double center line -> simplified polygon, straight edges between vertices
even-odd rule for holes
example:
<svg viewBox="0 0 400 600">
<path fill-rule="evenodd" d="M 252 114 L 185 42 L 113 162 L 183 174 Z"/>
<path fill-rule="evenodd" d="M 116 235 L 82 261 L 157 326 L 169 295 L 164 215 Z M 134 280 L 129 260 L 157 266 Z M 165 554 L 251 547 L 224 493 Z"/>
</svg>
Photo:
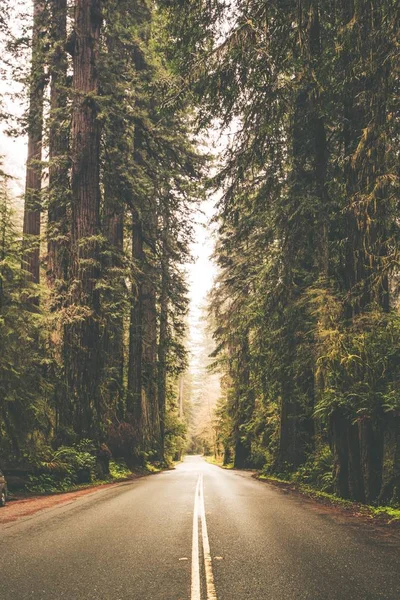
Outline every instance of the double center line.
<svg viewBox="0 0 400 600">
<path fill-rule="evenodd" d="M 195 495 L 193 521 L 192 556 L 192 570 L 191 593 L 191 600 L 201 600 L 200 566 L 199 543 L 199 520 L 201 525 L 201 534 L 204 562 L 206 584 L 207 600 L 217 600 L 212 567 L 212 564 L 205 512 L 203 475 L 200 474 L 197 483 Z"/>
</svg>

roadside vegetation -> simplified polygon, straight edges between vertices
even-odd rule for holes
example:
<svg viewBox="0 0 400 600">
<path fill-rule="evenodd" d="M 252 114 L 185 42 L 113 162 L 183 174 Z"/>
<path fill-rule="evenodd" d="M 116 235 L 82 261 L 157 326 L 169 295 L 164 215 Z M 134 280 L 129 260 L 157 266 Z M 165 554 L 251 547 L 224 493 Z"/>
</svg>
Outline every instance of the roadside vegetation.
<svg viewBox="0 0 400 600">
<path fill-rule="evenodd" d="M 398 120 L 398 8 L 395 0 L 217 0 L 176 2 L 141 0 L 36 0 L 20 3 L 5 0 L 0 20 L 0 70 L 10 87 L 1 97 L 0 129 L 15 138 L 26 137 L 28 149 L 24 191 L 20 199 L 9 173 L 0 171 L 0 466 L 33 490 L 78 485 L 149 465 L 166 466 L 188 449 L 211 453 L 237 468 L 254 467 L 269 475 L 348 500 L 398 510 L 400 503 L 400 377 Z M 204 398 L 202 426 L 193 429 L 187 443 L 190 417 L 182 377 L 187 367 L 187 315 L 189 302 L 185 266 L 190 261 L 194 212 L 205 193 L 215 194 L 216 261 L 218 273 L 209 303 L 209 321 L 215 343 L 204 343 L 203 364 L 221 376 L 222 393 L 214 412 L 210 396 Z M 217 151 L 214 163 L 199 151 L 204 134 Z M 25 114 L 13 115 L 13 103 L 23 99 Z"/>
<path fill-rule="evenodd" d="M 239 468 L 255 467 L 272 476 L 298 481 L 342 498 L 375 505 L 400 506 L 400 369 L 398 151 L 398 14 L 396 2 L 311 0 L 275 2 L 245 1 L 221 2 L 217 0 L 205 3 L 182 2 L 174 14 L 181 61 L 191 57 L 202 126 L 220 127 L 227 140 L 212 186 L 220 193 L 215 220 L 218 229 L 215 256 L 219 271 L 209 307 L 215 337 L 214 368 L 221 373 L 223 393 L 207 443 L 227 463 Z"/>
<path fill-rule="evenodd" d="M 202 193 L 200 182 L 204 159 L 196 149 L 189 91 L 178 93 L 181 82 L 168 49 L 172 43 L 168 17 L 162 7 L 148 2 L 81 0 L 3 2 L 0 18 L 1 73 L 0 124 L 9 169 L 0 169 L 0 464 L 6 474 L 11 491 L 22 487 L 31 492 L 59 491 L 124 476 L 138 469 L 159 469 L 180 458 L 186 443 L 187 419 L 183 414 L 179 381 L 188 364 L 185 346 L 188 300 L 184 266 L 190 259 L 193 213 Z M 6 143 L 7 135 L 18 140 L 24 135 L 28 148 L 24 193 L 19 196 L 20 172 L 10 175 L 13 166 Z M 15 108 L 21 100 L 26 110 L 22 115 Z"/>
</svg>

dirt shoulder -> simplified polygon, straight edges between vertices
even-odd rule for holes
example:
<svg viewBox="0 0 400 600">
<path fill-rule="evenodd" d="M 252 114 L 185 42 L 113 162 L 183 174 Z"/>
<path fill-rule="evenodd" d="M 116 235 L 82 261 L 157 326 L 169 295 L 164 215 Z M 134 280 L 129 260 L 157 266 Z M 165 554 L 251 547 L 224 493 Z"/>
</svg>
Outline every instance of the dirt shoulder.
<svg viewBox="0 0 400 600">
<path fill-rule="evenodd" d="M 81 488 L 65 492 L 59 492 L 50 494 L 46 494 L 23 496 L 15 496 L 7 502 L 6 506 L 0 509 L 0 525 L 16 521 L 24 517 L 31 516 L 40 511 L 57 506 L 77 501 L 80 498 L 99 491 L 107 489 L 121 483 L 138 479 L 139 478 L 155 474 L 151 472 L 140 472 L 133 473 L 129 476 L 111 482 L 97 483 L 81 487 Z"/>
<path fill-rule="evenodd" d="M 274 486 L 279 489 L 284 493 L 289 493 L 311 503 L 318 504 L 321 510 L 325 509 L 339 518 L 350 518 L 357 519 L 357 521 L 366 523 L 400 533 L 400 519 L 398 515 L 399 511 L 385 507 L 377 508 L 350 501 L 343 500 L 332 495 L 324 493 L 304 485 L 291 482 L 287 482 L 257 473 L 253 473 L 253 477 L 263 483 Z"/>
</svg>

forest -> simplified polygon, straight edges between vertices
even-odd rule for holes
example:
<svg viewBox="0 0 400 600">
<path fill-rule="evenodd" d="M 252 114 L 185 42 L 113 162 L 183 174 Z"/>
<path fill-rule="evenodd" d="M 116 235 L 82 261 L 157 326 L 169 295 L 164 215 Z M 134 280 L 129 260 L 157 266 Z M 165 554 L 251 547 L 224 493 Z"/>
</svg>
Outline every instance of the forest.
<svg viewBox="0 0 400 600">
<path fill-rule="evenodd" d="M 162 466 L 181 456 L 187 447 L 191 410 L 179 410 L 181 379 L 188 366 L 188 282 L 185 266 L 193 260 L 191 249 L 196 214 L 206 196 L 216 198 L 214 215 L 216 279 L 209 298 L 208 319 L 214 338 L 209 369 L 220 374 L 221 394 L 213 419 L 214 451 L 228 466 L 259 469 L 267 475 L 304 482 L 347 500 L 398 507 L 400 503 L 400 368 L 398 147 L 399 13 L 396 0 L 90 0 L 2 0 L 0 16 L 1 71 L 0 122 L 2 136 L 27 137 L 26 183 L 20 205 L 5 161 L 0 174 L 0 465 L 28 470 L 31 490 L 109 476 L 110 464 L 130 469 L 150 463 Z M 19 102 L 26 109 L 17 115 L 13 105 Z"/>
</svg>

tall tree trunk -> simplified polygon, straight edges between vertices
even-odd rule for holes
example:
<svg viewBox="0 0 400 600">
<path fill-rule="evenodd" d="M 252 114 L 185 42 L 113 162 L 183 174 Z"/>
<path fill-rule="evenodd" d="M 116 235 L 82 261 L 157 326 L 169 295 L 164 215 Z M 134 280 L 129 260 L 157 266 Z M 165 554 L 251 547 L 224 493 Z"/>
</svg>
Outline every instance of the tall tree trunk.
<svg viewBox="0 0 400 600">
<path fill-rule="evenodd" d="M 248 335 L 248 331 L 241 333 L 241 339 L 237 339 L 239 344 L 236 370 L 236 391 L 235 408 L 233 416 L 234 424 L 233 436 L 234 438 L 234 468 L 241 468 L 249 467 L 251 463 L 251 442 L 248 436 L 244 435 L 241 427 L 249 423 L 253 414 L 255 403 L 254 391 L 251 386 L 250 365 L 250 351 Z"/>
<path fill-rule="evenodd" d="M 43 115 L 43 104 L 45 81 L 43 45 L 43 39 L 45 24 L 45 5 L 43 0 L 34 0 L 33 7 L 32 57 L 30 83 L 30 99 L 28 119 L 28 150 L 26 174 L 24 215 L 23 232 L 24 240 L 23 267 L 26 272 L 28 280 L 34 283 L 40 283 L 40 264 L 39 260 L 40 252 L 41 191 L 42 169 L 41 163 L 42 157 Z M 39 298 L 34 298 L 33 303 L 38 304 Z"/>
<path fill-rule="evenodd" d="M 368 504 L 372 504 L 378 500 L 382 485 L 384 453 L 384 415 L 382 414 L 380 418 L 373 419 L 369 418 L 364 419 L 360 425 L 361 429 L 361 441 L 362 457 L 365 485 L 365 499 Z"/>
<path fill-rule="evenodd" d="M 67 33 L 67 0 L 54 0 L 52 4 L 51 23 L 51 36 L 52 42 L 50 66 L 51 85 L 50 90 L 50 109 L 49 158 L 50 162 L 49 171 L 48 241 L 47 274 L 49 283 L 52 287 L 58 281 L 58 289 L 54 290 L 55 295 L 62 292 L 67 278 L 68 256 L 68 230 L 66 220 L 66 213 L 69 194 L 68 153 L 68 134 L 62 124 L 66 118 L 67 98 L 67 73 L 68 63 L 65 48 Z M 59 299 L 54 299 L 55 307 L 60 305 Z"/>
<path fill-rule="evenodd" d="M 348 443 L 349 478 L 349 483 L 350 495 L 353 500 L 361 502 L 365 502 L 365 497 L 364 484 L 361 460 L 360 435 L 359 423 L 349 423 L 347 427 Z"/>
<path fill-rule="evenodd" d="M 330 424 L 334 470 L 333 474 L 334 478 L 334 489 L 336 494 L 341 497 L 346 499 L 350 497 L 349 483 L 348 450 L 348 440 L 347 435 L 348 421 L 346 416 L 344 416 L 340 408 L 336 408 L 331 416 Z"/>
<path fill-rule="evenodd" d="M 309 91 L 309 97 L 311 113 L 310 122 L 314 144 L 314 170 L 315 192 L 318 202 L 315 227 L 316 235 L 316 250 L 318 274 L 321 280 L 326 280 L 328 276 L 329 253 L 328 242 L 328 211 L 327 176 L 328 154 L 325 121 L 323 114 L 323 100 L 318 83 L 313 82 Z M 309 67 L 311 71 L 319 70 L 321 66 L 321 30 L 319 4 L 319 0 L 310 0 L 309 23 L 308 27 L 309 55 Z"/>
<path fill-rule="evenodd" d="M 165 460 L 165 427 L 166 405 L 167 364 L 168 340 L 168 288 L 169 284 L 168 271 L 168 249 L 167 245 L 168 241 L 169 220 L 168 209 L 164 209 L 165 213 L 164 218 L 162 236 L 161 277 L 160 308 L 159 342 L 158 347 L 158 397 L 159 409 L 160 431 L 160 456 L 161 460 Z M 182 394 L 181 388 L 178 394 Z M 180 396 L 180 402 L 182 401 Z"/>
<path fill-rule="evenodd" d="M 71 206 L 72 228 L 71 232 L 72 248 L 72 261 L 71 270 L 72 324 L 67 326 L 66 336 L 67 344 L 66 350 L 68 390 L 73 403 L 73 423 L 76 434 L 80 437 L 100 438 L 101 422 L 101 409 L 99 385 L 101 377 L 99 315 L 99 293 L 96 287 L 100 274 L 99 211 L 100 207 L 99 171 L 100 127 L 97 118 L 98 111 L 95 97 L 98 92 L 99 42 L 102 19 L 99 0 L 76 0 L 75 11 L 75 45 L 73 55 L 73 83 L 72 154 L 72 191 Z"/>
<path fill-rule="evenodd" d="M 123 380 L 124 368 L 124 312 L 123 299 L 126 288 L 124 278 L 113 272 L 122 268 L 123 245 L 124 241 L 124 208 L 120 199 L 115 198 L 112 183 L 105 178 L 104 190 L 105 200 L 103 223 L 103 231 L 108 244 L 109 255 L 105 265 L 108 270 L 108 278 L 111 285 L 113 310 L 109 309 L 105 322 L 104 339 L 105 372 L 104 377 L 106 383 L 107 395 L 105 402 L 108 414 L 111 419 L 116 416 L 122 420 L 124 416 L 124 384 Z"/>
<path fill-rule="evenodd" d="M 134 420 L 135 427 L 142 432 L 144 419 L 142 401 L 142 289 L 142 274 L 140 270 L 143 260 L 143 243 L 142 228 L 139 214 L 135 211 L 132 216 L 132 257 L 135 265 L 140 272 L 134 272 L 132 279 L 129 342 L 128 384 L 127 397 L 127 412 L 131 414 Z"/>
<path fill-rule="evenodd" d="M 159 406 L 157 394 L 157 322 L 156 269 L 154 263 L 155 259 L 154 250 L 156 231 L 155 215 L 156 208 L 150 204 L 149 209 L 149 214 L 146 225 L 146 236 L 148 241 L 147 250 L 143 266 L 142 306 L 143 310 L 142 315 L 142 341 L 143 345 L 142 366 L 143 387 L 145 402 L 148 409 L 149 421 L 149 431 L 153 448 L 157 453 L 160 445 L 160 423 Z"/>
<path fill-rule="evenodd" d="M 69 198 L 68 132 L 63 124 L 66 120 L 67 100 L 67 73 L 68 63 L 65 48 L 66 43 L 67 15 L 67 0 L 54 0 L 51 6 L 50 34 L 51 38 L 50 63 L 50 115 L 49 138 L 49 169 L 47 243 L 47 280 L 51 290 L 51 310 L 58 310 L 65 302 L 65 296 L 68 274 L 69 233 L 67 223 L 67 205 Z M 56 413 L 56 422 L 57 440 L 58 444 L 69 443 L 65 433 L 70 421 L 64 379 L 57 371 L 64 367 L 60 343 L 52 344 L 55 358 L 53 362 L 55 371 L 54 401 Z M 58 339 L 58 331 L 54 335 Z"/>
<path fill-rule="evenodd" d="M 130 330 L 128 376 L 127 409 L 133 416 L 142 443 L 147 449 L 154 435 L 154 400 L 156 403 L 157 383 L 155 370 L 157 353 L 157 327 L 155 307 L 156 298 L 152 277 L 152 268 L 147 255 L 147 247 L 152 252 L 151 245 L 153 234 L 149 227 L 153 216 L 151 203 L 148 197 L 141 192 L 132 196 L 132 257 L 137 272 L 133 275 L 130 323 Z M 144 143 L 143 124 L 138 117 L 135 121 L 134 148 L 134 159 L 138 169 L 138 173 L 145 175 L 145 162 L 143 156 Z M 139 44 L 134 51 L 135 67 L 140 77 L 147 78 L 147 66 L 142 49 Z M 150 14 L 144 11 L 144 23 L 149 24 Z M 145 108 L 142 100 L 137 100 L 138 108 Z M 145 38 L 148 33 L 145 26 L 144 31 Z"/>
</svg>

